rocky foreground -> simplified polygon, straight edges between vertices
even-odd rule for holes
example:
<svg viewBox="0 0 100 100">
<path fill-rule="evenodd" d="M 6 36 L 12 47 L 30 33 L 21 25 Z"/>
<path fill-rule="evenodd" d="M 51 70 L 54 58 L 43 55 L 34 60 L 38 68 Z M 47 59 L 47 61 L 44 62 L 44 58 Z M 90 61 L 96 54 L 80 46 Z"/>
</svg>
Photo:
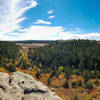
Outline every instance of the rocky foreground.
<svg viewBox="0 0 100 100">
<path fill-rule="evenodd" d="M 48 87 L 47 87 L 42 83 L 33 79 L 31 76 L 21 72 L 14 72 L 13 75 L 9 75 L 6 73 L 4 73 L 0 72 L 0 100 L 63 100 L 59 97 L 53 92 L 48 89 Z"/>
</svg>

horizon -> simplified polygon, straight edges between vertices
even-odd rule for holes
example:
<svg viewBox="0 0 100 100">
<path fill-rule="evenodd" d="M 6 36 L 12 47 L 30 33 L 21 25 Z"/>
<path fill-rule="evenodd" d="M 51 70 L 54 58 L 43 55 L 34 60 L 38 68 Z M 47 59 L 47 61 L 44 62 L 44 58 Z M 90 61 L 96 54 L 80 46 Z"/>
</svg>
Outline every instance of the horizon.
<svg viewBox="0 0 100 100">
<path fill-rule="evenodd" d="M 82 39 L 78 38 L 80 39 L 69 39 L 63 40 L 65 39 L 53 40 L 44 40 L 46 39 L 42 40 L 37 40 L 39 39 L 35 40 L 0 40 L 1 43 L 1 41 L 14 42 L 18 42 L 23 41 L 21 42 L 26 41 L 69 41 L 78 40 L 82 40 L 86 41 L 84 40 L 95 41 L 100 41 L 100 40 L 92 39 Z"/>
<path fill-rule="evenodd" d="M 63 40 L 82 39 L 96 40 L 99 41 L 100 39 L 100 14 L 99 12 L 100 8 L 99 3 L 100 5 L 100 1 L 96 0 L 75 0 L 65 0 L 61 1 L 55 0 L 17 0 L 16 1 L 12 0 L 9 2 L 6 1 L 8 0 L 0 0 L 0 41 L 4 40 L 5 41 L 16 41 L 35 40 Z"/>
</svg>

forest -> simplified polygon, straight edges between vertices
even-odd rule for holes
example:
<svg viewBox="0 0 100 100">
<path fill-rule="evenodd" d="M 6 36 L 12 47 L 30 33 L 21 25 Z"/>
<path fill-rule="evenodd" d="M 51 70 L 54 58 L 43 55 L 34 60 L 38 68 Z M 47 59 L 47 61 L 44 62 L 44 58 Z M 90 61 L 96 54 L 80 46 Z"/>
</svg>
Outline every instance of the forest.
<svg viewBox="0 0 100 100">
<path fill-rule="evenodd" d="M 2 41 L 0 41 L 0 67 L 1 67 L 7 70 L 12 72 L 17 70 L 16 69 L 18 59 L 19 51 L 19 47 L 17 46 L 12 42 Z"/>
<path fill-rule="evenodd" d="M 66 78 L 72 74 L 84 75 L 82 74 L 88 72 L 89 72 L 91 77 L 92 78 L 96 78 L 96 77 L 100 78 L 99 72 L 100 70 L 100 44 L 96 42 L 98 41 L 82 40 L 75 40 L 65 41 L 59 40 L 61 41 L 55 41 L 44 47 L 37 48 L 31 49 L 30 48 L 26 55 L 28 56 L 25 59 L 25 53 L 23 57 L 23 55 L 21 49 L 22 48 L 16 45 L 16 44 L 12 42 L 2 41 L 0 43 L 0 67 L 3 67 L 7 69 L 9 68 L 9 66 L 19 67 L 23 69 L 27 69 L 35 67 L 34 66 L 34 65 L 38 67 L 41 71 L 41 72 L 46 73 L 53 73 L 50 75 L 57 76 L 62 72 L 65 73 L 66 77 Z"/>
<path fill-rule="evenodd" d="M 46 40 L 25 40 L 23 41 L 14 41 L 14 43 L 22 43 L 27 44 L 38 43 L 42 43 L 49 44 L 54 42 L 56 41 Z"/>
<path fill-rule="evenodd" d="M 29 59 L 31 60 L 31 64 L 34 65 L 38 66 L 40 65 L 42 66 L 41 69 L 43 72 L 47 73 L 49 72 L 56 75 L 60 73 L 61 72 L 56 72 L 59 70 L 67 75 L 66 76 L 66 77 L 74 73 L 81 75 L 84 73 L 89 72 L 90 72 L 91 77 L 95 78 L 96 77 L 100 78 L 99 72 L 97 71 L 100 71 L 100 44 L 95 41 L 85 40 L 74 40 L 70 41 L 57 41 L 49 45 L 42 48 L 37 48 L 33 50 L 31 48 L 29 54 Z M 94 72 L 94 73 L 92 72 L 93 70 Z"/>
</svg>

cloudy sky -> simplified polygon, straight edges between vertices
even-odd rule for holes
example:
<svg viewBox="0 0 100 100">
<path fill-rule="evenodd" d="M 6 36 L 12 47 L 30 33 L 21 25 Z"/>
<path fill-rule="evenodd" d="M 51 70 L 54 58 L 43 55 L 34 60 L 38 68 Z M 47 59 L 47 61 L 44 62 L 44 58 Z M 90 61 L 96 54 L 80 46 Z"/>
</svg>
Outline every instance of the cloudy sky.
<svg viewBox="0 0 100 100">
<path fill-rule="evenodd" d="M 100 0 L 0 0 L 0 40 L 52 40 L 65 39 L 63 40 L 70 39 L 85 39 L 100 40 Z"/>
</svg>

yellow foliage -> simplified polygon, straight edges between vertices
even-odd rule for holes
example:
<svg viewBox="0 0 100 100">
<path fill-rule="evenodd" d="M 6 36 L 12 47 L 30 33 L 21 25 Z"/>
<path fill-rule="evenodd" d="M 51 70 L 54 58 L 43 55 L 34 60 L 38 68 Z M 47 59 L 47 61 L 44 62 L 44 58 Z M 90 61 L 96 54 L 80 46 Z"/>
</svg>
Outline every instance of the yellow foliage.
<svg viewBox="0 0 100 100">
<path fill-rule="evenodd" d="M 42 64 L 39 64 L 39 67 L 42 67 Z"/>
<path fill-rule="evenodd" d="M 85 100 L 91 100 L 92 99 L 91 95 L 87 95 L 87 96 Z"/>
<path fill-rule="evenodd" d="M 40 81 L 46 84 L 47 86 L 48 82 L 48 79 L 50 75 L 49 73 L 45 74 L 43 74 L 42 72 Z"/>
<path fill-rule="evenodd" d="M 60 78 L 53 77 L 52 79 L 51 77 L 51 86 L 55 87 L 59 87 L 63 86 L 66 81 L 66 77 L 65 79 L 64 74 L 60 74 L 58 77 Z"/>
<path fill-rule="evenodd" d="M 63 70 L 63 66 L 59 66 L 58 68 L 59 69 L 57 70 L 62 72 Z"/>
<path fill-rule="evenodd" d="M 1 69 L 0 67 L 0 72 L 6 72 L 7 74 L 7 70 L 6 69 L 2 67 Z"/>
<path fill-rule="evenodd" d="M 37 71 L 35 72 L 40 72 L 40 70 L 35 64 L 33 67 L 33 70 Z"/>
<path fill-rule="evenodd" d="M 63 73 L 59 75 L 58 78 L 61 79 L 65 79 L 65 74 Z"/>
</svg>

